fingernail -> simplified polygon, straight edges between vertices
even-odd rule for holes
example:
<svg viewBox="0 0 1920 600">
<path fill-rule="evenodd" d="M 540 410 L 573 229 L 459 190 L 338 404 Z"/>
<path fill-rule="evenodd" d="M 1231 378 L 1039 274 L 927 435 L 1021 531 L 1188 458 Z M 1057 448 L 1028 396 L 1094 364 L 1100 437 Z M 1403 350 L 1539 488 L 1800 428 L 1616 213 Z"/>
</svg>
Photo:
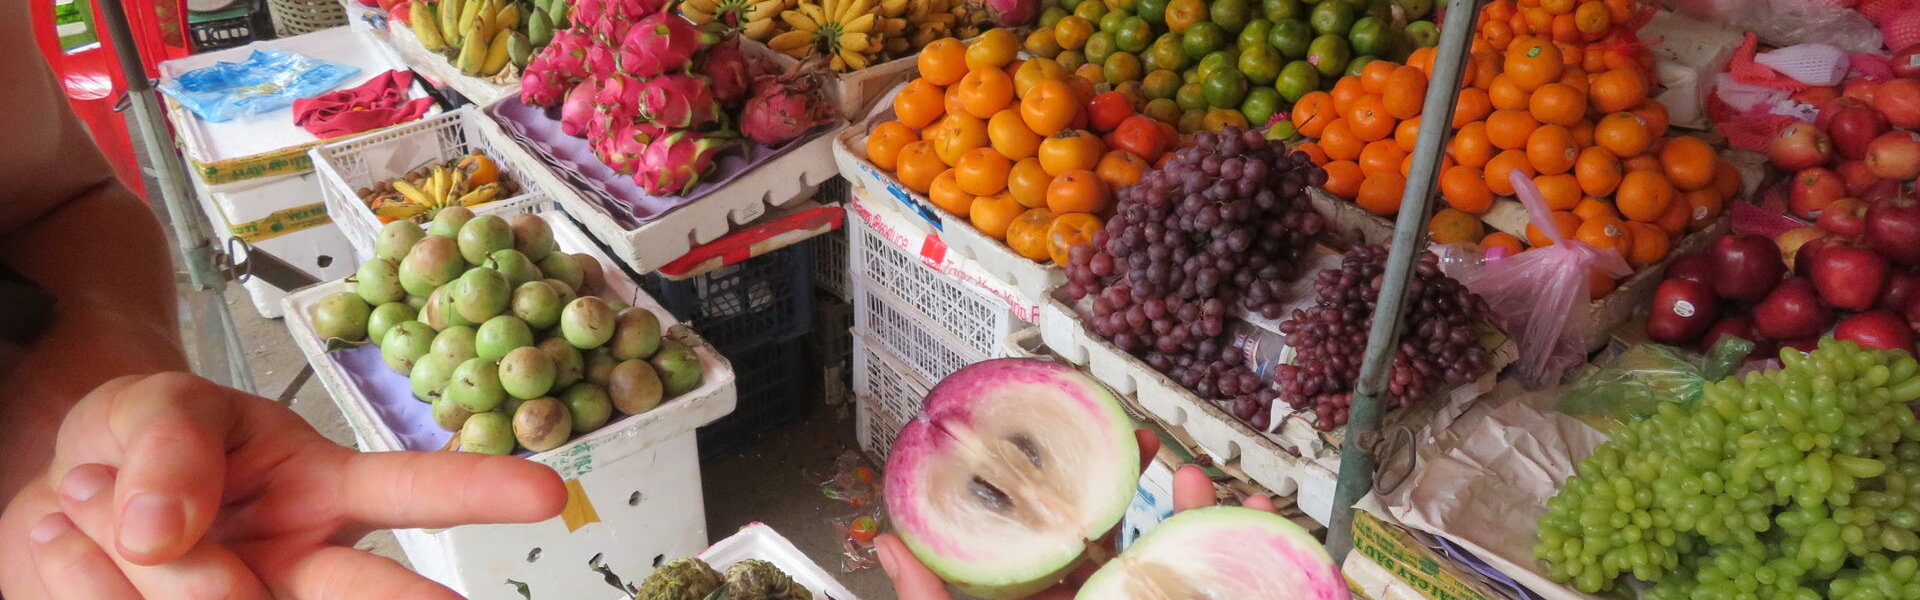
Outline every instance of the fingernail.
<svg viewBox="0 0 1920 600">
<path fill-rule="evenodd" d="M 895 558 L 892 551 L 892 544 L 881 543 L 876 545 L 879 560 L 884 571 L 890 575 L 895 572 Z"/>
<path fill-rule="evenodd" d="M 183 504 L 176 500 L 151 493 L 140 493 L 129 500 L 122 514 L 119 530 L 119 542 L 125 549 L 139 553 L 152 553 L 161 551 L 175 542 L 184 526 L 185 517 Z"/>
<path fill-rule="evenodd" d="M 69 471 L 62 479 L 59 486 L 59 493 L 70 501 L 78 503 L 90 500 L 113 484 L 113 477 L 99 468 L 78 468 Z"/>
<path fill-rule="evenodd" d="M 32 542 L 38 544 L 44 544 L 70 532 L 74 531 L 75 527 L 69 519 L 62 513 L 53 513 L 44 517 L 29 530 L 29 537 Z"/>
</svg>

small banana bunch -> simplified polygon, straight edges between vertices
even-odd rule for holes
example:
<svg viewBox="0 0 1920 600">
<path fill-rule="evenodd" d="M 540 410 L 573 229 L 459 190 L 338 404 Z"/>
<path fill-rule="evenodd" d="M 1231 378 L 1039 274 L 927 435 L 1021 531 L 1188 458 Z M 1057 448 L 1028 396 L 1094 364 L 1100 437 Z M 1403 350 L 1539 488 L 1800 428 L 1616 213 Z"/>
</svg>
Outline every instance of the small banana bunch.
<svg viewBox="0 0 1920 600">
<path fill-rule="evenodd" d="M 877 29 L 880 19 L 877 0 L 823 0 L 801 0 L 797 6 L 782 13 L 781 20 L 792 29 L 771 38 L 767 43 L 773 49 L 798 59 L 819 56 L 829 57 L 829 65 L 836 73 L 857 70 L 881 61 L 885 43 L 884 35 Z"/>
<path fill-rule="evenodd" d="M 956 8 L 963 12 L 965 2 L 958 0 L 917 0 L 909 3 L 910 9 L 906 18 L 912 30 L 909 40 L 909 48 L 921 48 L 937 40 L 948 37 L 954 37 L 954 27 L 959 19 L 955 13 Z"/>
<path fill-rule="evenodd" d="M 444 164 L 419 167 L 400 178 L 378 184 L 372 188 L 360 190 L 360 196 L 383 224 L 397 220 L 428 221 L 444 208 L 458 206 L 470 208 L 496 200 L 517 195 L 520 186 L 505 178 L 487 156 L 470 155 Z"/>
<path fill-rule="evenodd" d="M 519 31 L 523 23 L 522 4 L 516 0 L 441 0 L 436 3 L 417 1 L 410 4 L 410 20 L 414 33 L 425 48 L 448 56 L 461 73 L 470 76 L 490 76 L 500 73 L 510 63 L 522 66 L 532 56 L 533 46 L 527 34 Z M 544 16 L 547 11 L 534 10 Z"/>
<path fill-rule="evenodd" d="M 795 7 L 792 0 L 686 0 L 679 5 L 679 12 L 690 21 L 703 30 L 718 34 L 738 32 L 750 39 L 764 42 L 775 35 L 780 14 Z M 565 0 L 552 0 L 559 3 Z"/>
</svg>

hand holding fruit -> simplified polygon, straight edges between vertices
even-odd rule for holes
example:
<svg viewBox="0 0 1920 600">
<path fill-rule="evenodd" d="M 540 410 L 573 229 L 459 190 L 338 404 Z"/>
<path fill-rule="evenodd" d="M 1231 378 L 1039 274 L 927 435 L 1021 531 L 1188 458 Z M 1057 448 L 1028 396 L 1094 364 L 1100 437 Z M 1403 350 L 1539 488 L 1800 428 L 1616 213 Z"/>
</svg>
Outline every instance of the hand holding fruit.
<svg viewBox="0 0 1920 600">
<path fill-rule="evenodd" d="M 541 521 L 558 513 L 566 498 L 560 481 L 549 468 L 517 459 L 462 453 L 357 453 L 326 440 L 293 412 L 264 399 L 178 373 L 118 379 L 101 386 L 81 401 L 65 418 L 49 471 L 15 498 L 0 521 L 0 583 L 9 598 L 158 599 L 207 594 L 228 598 L 459 598 L 453 593 L 383 558 L 350 547 L 372 529 Z"/>
</svg>

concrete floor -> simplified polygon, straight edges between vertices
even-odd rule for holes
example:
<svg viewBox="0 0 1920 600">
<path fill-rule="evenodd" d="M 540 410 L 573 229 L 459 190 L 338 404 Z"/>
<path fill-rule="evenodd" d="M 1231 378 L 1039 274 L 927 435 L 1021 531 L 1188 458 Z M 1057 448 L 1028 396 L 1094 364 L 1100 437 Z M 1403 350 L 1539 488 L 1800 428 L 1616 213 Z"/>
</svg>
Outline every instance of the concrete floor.
<svg viewBox="0 0 1920 600">
<path fill-rule="evenodd" d="M 854 512 L 848 505 L 825 497 L 819 487 L 818 474 L 831 472 L 838 457 L 856 447 L 852 420 L 845 407 L 821 407 L 810 417 L 730 455 L 722 456 L 702 466 L 709 536 L 715 541 L 756 520 L 776 529 L 863 600 L 894 599 L 893 589 L 877 567 L 856 573 L 841 572 L 841 538 L 832 520 Z M 261 318 L 242 289 L 235 286 L 226 295 L 259 394 L 270 397 L 279 396 L 306 364 L 281 320 Z M 353 435 L 321 384 L 309 381 L 292 400 L 291 407 L 336 443 L 353 446 Z M 382 531 L 367 537 L 358 546 L 405 562 L 391 533 Z"/>
</svg>

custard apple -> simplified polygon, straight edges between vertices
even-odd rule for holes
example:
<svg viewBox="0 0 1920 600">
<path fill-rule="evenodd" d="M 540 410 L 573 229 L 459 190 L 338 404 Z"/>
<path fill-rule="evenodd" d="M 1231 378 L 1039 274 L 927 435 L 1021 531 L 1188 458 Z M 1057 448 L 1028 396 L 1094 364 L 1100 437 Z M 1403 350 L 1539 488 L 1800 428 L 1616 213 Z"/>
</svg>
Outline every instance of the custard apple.
<svg viewBox="0 0 1920 600">
<path fill-rule="evenodd" d="M 662 565 L 642 582 L 636 600 L 702 600 L 726 583 L 721 573 L 697 558 L 688 557 L 674 560 Z"/>
</svg>

